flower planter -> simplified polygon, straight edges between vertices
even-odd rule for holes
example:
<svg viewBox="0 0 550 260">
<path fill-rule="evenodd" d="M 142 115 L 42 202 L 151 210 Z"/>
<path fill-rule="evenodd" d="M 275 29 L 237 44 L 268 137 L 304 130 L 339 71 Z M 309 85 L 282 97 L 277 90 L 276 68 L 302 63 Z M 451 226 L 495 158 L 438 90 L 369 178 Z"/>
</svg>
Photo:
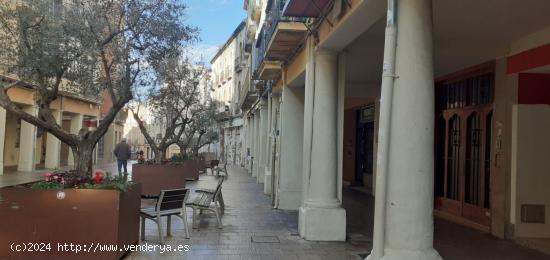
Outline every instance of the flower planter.
<svg viewBox="0 0 550 260">
<path fill-rule="evenodd" d="M 161 190 L 183 188 L 185 187 L 186 180 L 196 180 L 199 176 L 199 163 L 196 161 L 187 161 L 181 164 L 165 164 L 161 165 L 153 164 L 134 164 L 132 167 L 132 181 L 138 183 L 142 183 L 142 196 L 157 196 Z"/>
<path fill-rule="evenodd" d="M 205 159 L 201 159 L 197 161 L 198 165 L 199 172 L 203 172 L 206 171 L 208 165 L 207 164 Z"/>
<path fill-rule="evenodd" d="M 39 190 L 20 187 L 8 187 L 0 189 L 0 259 L 120 259 L 127 251 L 122 247 L 139 243 L 139 214 L 141 201 L 140 196 L 141 184 L 134 184 L 127 193 L 116 190 L 86 189 Z M 116 250 L 109 252 L 101 252 L 99 245 L 117 246 Z M 18 249 L 23 250 L 26 246 L 26 251 L 13 252 Z M 72 243 L 74 250 L 69 250 Z M 77 246 L 81 251 L 77 253 Z M 68 247 L 63 248 L 66 243 Z"/>
</svg>

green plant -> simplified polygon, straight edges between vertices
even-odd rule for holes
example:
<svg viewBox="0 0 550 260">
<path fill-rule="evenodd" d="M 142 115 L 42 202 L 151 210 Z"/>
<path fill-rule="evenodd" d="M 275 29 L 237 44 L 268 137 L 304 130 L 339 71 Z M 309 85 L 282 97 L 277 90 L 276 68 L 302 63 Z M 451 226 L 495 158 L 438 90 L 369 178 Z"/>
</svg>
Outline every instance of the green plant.
<svg viewBox="0 0 550 260">
<path fill-rule="evenodd" d="M 64 171 L 48 172 L 44 174 L 45 179 L 32 184 L 29 188 L 36 189 L 54 189 L 75 188 L 98 189 L 111 189 L 127 192 L 134 183 L 127 181 L 127 175 L 121 176 L 111 176 L 110 173 L 97 170 L 93 178 L 84 177 L 80 176 L 73 171 Z"/>
<path fill-rule="evenodd" d="M 46 190 L 51 189 L 63 189 L 64 187 L 64 185 L 57 182 L 51 181 L 40 181 L 31 185 L 31 188 L 34 189 Z"/>
<path fill-rule="evenodd" d="M 171 163 L 182 163 L 190 159 L 188 155 L 184 153 L 185 154 L 177 153 L 179 154 L 174 154 L 171 158 Z"/>
</svg>

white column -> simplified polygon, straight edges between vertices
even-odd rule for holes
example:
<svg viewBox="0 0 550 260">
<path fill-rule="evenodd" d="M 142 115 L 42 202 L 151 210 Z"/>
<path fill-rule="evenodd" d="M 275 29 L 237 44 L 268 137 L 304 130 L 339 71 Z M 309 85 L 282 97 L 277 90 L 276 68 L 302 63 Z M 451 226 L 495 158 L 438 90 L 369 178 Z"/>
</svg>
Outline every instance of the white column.
<svg viewBox="0 0 550 260">
<path fill-rule="evenodd" d="M 56 137 L 48 132 L 47 136 L 46 147 L 45 168 L 50 169 L 54 169 L 59 168 L 60 164 L 60 155 L 61 141 Z M 56 120 L 57 124 L 61 126 L 62 122 L 62 110 L 52 110 L 52 114 Z"/>
<path fill-rule="evenodd" d="M 250 116 L 249 138 L 250 157 L 249 166 L 249 171 L 252 175 L 253 170 L 254 158 L 255 132 L 254 130 L 255 126 L 255 120 L 254 122 L 255 117 L 253 113 Z"/>
<path fill-rule="evenodd" d="M 260 161 L 260 137 L 259 139 L 260 133 L 261 114 L 259 108 L 257 108 L 254 115 L 254 123 L 255 127 L 254 136 L 254 167 L 252 175 L 256 177 L 258 177 Z"/>
<path fill-rule="evenodd" d="M 268 113 L 267 100 L 262 98 L 260 102 L 260 117 L 259 140 L 259 164 L 257 180 L 258 183 L 264 183 L 265 177 L 265 173 L 267 162 L 267 131 Z"/>
<path fill-rule="evenodd" d="M 414 260 L 429 260 L 442 259 L 433 247 L 433 196 L 434 156 L 433 152 L 434 138 L 434 82 L 432 44 L 432 0 L 409 0 L 398 2 L 396 66 L 395 71 L 397 76 L 394 82 L 390 125 L 387 190 L 386 210 L 384 228 L 385 239 L 382 259 L 387 260 L 407 259 Z"/>
<path fill-rule="evenodd" d="M 36 141 L 37 127 L 23 120 L 21 120 L 20 137 L 19 150 L 18 171 L 22 171 L 29 172 L 34 171 L 35 167 L 35 157 Z M 23 110 L 27 113 L 36 116 L 38 111 L 36 106 L 26 106 Z"/>
<path fill-rule="evenodd" d="M 266 163 L 264 177 L 264 194 L 269 195 L 271 194 L 272 180 L 272 171 L 271 173 L 272 165 L 272 125 L 273 115 L 272 111 L 273 107 L 272 100 L 272 94 L 270 93 L 267 100 L 267 115 L 266 142 Z"/>
<path fill-rule="evenodd" d="M 244 158 L 244 168 L 248 170 L 249 164 L 249 162 L 250 164 L 248 155 L 250 150 L 250 116 L 246 116 L 245 114 L 244 120 L 245 126 L 243 134 L 244 142 L 244 146 L 243 144 L 244 150 Z"/>
<path fill-rule="evenodd" d="M 259 132 L 260 114 L 258 110 L 257 109 L 254 113 L 254 144 L 253 159 L 253 163 L 252 176 L 257 177 L 258 173 L 259 157 Z"/>
<path fill-rule="evenodd" d="M 78 135 L 78 134 L 82 128 L 83 116 L 82 114 L 75 114 L 77 115 L 73 115 L 70 122 L 70 133 Z M 74 166 L 74 157 L 72 151 L 69 146 L 69 152 L 68 165 L 70 166 Z"/>
<path fill-rule="evenodd" d="M 303 90 L 299 88 L 292 88 L 284 85 L 281 97 L 282 101 L 280 105 L 281 109 L 280 144 L 280 161 L 277 179 L 277 184 L 276 197 L 278 208 L 288 210 L 298 210 L 302 203 L 303 155 L 304 112 L 303 95 Z"/>
<path fill-rule="evenodd" d="M 341 206 L 338 194 L 338 125 L 337 121 L 338 103 L 338 59 L 337 52 L 320 48 L 315 54 L 315 78 L 312 115 L 311 151 L 310 172 L 306 176 L 308 183 L 305 201 L 300 210 L 300 235 L 307 240 L 326 241 L 345 241 L 346 235 L 346 212 Z"/>
<path fill-rule="evenodd" d="M 6 118 L 6 111 L 5 109 L 0 107 L 0 175 L 3 175 L 4 171 L 4 148 L 5 138 Z"/>
</svg>

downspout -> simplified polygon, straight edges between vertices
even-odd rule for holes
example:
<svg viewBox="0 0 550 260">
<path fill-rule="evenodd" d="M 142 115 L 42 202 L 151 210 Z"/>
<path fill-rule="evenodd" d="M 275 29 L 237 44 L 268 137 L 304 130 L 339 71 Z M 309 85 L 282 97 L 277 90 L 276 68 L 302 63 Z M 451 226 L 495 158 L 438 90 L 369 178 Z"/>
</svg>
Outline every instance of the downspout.
<svg viewBox="0 0 550 260">
<path fill-rule="evenodd" d="M 388 0 L 387 21 L 385 36 L 382 82 L 381 86 L 379 138 L 376 179 L 375 206 L 373 238 L 373 249 L 368 259 L 373 260 L 377 260 L 382 258 L 384 254 L 385 243 L 386 211 L 388 168 L 388 159 L 390 152 L 390 137 L 393 90 L 396 77 L 395 70 L 397 32 L 396 17 L 397 19 L 396 0 Z"/>
</svg>

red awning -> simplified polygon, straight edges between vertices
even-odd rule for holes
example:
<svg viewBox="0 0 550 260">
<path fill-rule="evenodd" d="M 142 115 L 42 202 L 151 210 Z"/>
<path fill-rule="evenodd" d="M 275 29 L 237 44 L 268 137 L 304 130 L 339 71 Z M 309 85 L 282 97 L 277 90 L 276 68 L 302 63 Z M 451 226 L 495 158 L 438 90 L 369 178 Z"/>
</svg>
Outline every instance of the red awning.
<svg viewBox="0 0 550 260">
<path fill-rule="evenodd" d="M 284 11 L 284 16 L 299 17 L 319 17 L 326 7 L 331 0 L 289 0 L 286 7 Z"/>
</svg>

